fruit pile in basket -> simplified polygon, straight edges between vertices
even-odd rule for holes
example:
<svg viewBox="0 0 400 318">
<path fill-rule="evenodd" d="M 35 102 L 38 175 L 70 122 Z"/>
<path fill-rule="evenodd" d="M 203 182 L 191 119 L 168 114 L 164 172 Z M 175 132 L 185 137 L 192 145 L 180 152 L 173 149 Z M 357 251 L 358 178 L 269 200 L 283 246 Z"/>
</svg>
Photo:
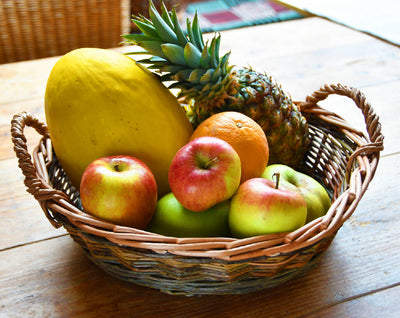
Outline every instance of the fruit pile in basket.
<svg viewBox="0 0 400 318">
<path fill-rule="evenodd" d="M 330 199 L 324 187 L 312 178 L 295 170 L 302 160 L 309 142 L 307 122 L 290 99 L 269 76 L 248 68 L 236 69 L 229 64 L 229 54 L 219 56 L 220 36 L 216 36 L 205 44 L 196 17 L 188 23 L 187 34 L 183 33 L 174 10 L 169 13 L 163 4 L 161 14 L 150 4 L 150 19 L 135 16 L 133 21 L 143 33 L 124 36 L 127 42 L 142 47 L 149 58 L 138 62 L 123 54 L 112 51 L 93 48 L 77 49 L 63 56 L 55 65 L 48 79 L 45 96 L 45 115 L 55 154 L 73 185 L 79 189 L 83 209 L 89 214 L 114 223 L 178 237 L 230 236 L 239 238 L 271 233 L 292 231 L 325 214 L 330 205 Z M 163 82 L 172 82 L 171 88 L 179 88 L 179 96 L 173 95 Z M 160 76 L 148 69 L 159 71 Z"/>
</svg>

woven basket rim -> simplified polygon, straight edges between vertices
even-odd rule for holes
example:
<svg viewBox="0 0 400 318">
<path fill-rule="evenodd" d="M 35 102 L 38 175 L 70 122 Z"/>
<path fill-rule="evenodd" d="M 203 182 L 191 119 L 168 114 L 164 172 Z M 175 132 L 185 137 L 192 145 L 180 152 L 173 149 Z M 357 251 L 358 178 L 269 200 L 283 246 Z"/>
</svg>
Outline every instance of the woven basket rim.
<svg viewBox="0 0 400 318">
<path fill-rule="evenodd" d="M 329 126 L 333 127 L 356 145 L 356 148 L 349 158 L 346 168 L 345 177 L 347 184 L 343 190 L 334 194 L 332 205 L 327 214 L 292 232 L 264 235 L 241 239 L 226 237 L 186 238 L 170 237 L 128 227 L 120 226 L 95 218 L 76 207 L 67 194 L 52 187 L 49 177 L 48 169 L 54 162 L 50 137 L 46 125 L 29 113 L 24 112 L 14 116 L 11 129 L 15 152 L 19 160 L 19 165 L 25 176 L 25 184 L 28 190 L 39 202 L 46 216 L 55 227 L 63 226 L 57 215 L 62 215 L 74 226 L 89 234 L 104 238 L 112 244 L 124 247 L 149 250 L 159 254 L 169 253 L 181 257 L 213 258 L 228 261 L 243 261 L 282 254 L 295 253 L 335 234 L 347 219 L 352 215 L 374 175 L 379 161 L 380 152 L 383 148 L 383 137 L 378 117 L 363 94 L 355 88 L 332 84 L 323 86 L 317 91 L 307 97 L 304 102 L 295 102 L 300 110 L 310 121 L 311 127 L 313 121 L 318 120 Z M 351 98 L 362 112 L 365 120 L 368 136 L 353 128 L 341 117 L 319 106 L 318 102 L 332 94 L 337 94 Z M 23 131 L 25 126 L 34 127 L 43 138 L 33 152 L 33 161 L 27 150 L 25 137 Z"/>
</svg>

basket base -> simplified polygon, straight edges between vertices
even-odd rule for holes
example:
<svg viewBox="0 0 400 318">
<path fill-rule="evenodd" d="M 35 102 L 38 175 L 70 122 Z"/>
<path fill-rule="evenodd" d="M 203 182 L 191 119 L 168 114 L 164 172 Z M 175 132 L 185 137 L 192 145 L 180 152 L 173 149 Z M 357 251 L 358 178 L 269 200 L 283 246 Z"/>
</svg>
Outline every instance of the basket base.
<svg viewBox="0 0 400 318">
<path fill-rule="evenodd" d="M 237 280 L 230 280 L 224 281 L 204 278 L 200 280 L 196 280 L 192 281 L 187 279 L 177 280 L 179 279 L 169 278 L 163 275 L 158 275 L 153 272 L 149 273 L 142 272 L 132 275 L 132 270 L 114 261 L 108 262 L 104 261 L 92 256 L 88 251 L 85 251 L 89 259 L 105 272 L 123 281 L 133 283 L 137 285 L 156 289 L 166 294 L 175 295 L 193 296 L 200 295 L 222 295 L 245 294 L 262 290 L 274 287 L 286 282 L 296 277 L 302 276 L 317 265 L 320 260 L 323 253 L 313 257 L 310 261 L 300 268 L 300 267 L 284 270 L 272 277 L 245 278 Z"/>
<path fill-rule="evenodd" d="M 104 238 L 90 234 L 69 223 L 65 217 L 56 214 L 58 221 L 62 223 L 75 243 L 82 248 L 87 257 L 101 269 L 105 272 L 121 280 L 139 285 L 156 289 L 168 294 L 192 296 L 197 295 L 225 295 L 250 293 L 277 286 L 289 280 L 302 275 L 317 265 L 321 257 L 328 248 L 336 235 L 336 232 L 312 245 L 288 254 L 280 254 L 272 256 L 266 256 L 238 261 L 231 261 L 213 258 L 179 256 L 169 253 L 159 254 L 147 249 L 142 249 L 119 245 L 111 242 Z"/>
<path fill-rule="evenodd" d="M 191 296 L 198 295 L 226 295 L 250 293 L 277 286 L 289 280 L 302 275 L 316 266 L 321 257 L 328 248 L 336 235 L 335 233 L 328 237 L 323 239 L 316 244 L 296 251 L 290 263 L 280 262 L 281 258 L 286 259 L 288 255 L 267 256 L 239 261 L 230 261 L 211 258 L 187 257 L 179 256 L 169 253 L 159 254 L 150 250 L 140 249 L 117 245 L 103 238 L 89 234 L 67 222 L 65 218 L 58 215 L 57 219 L 61 221 L 75 243 L 81 247 L 89 259 L 105 272 L 121 280 L 139 285 L 156 289 L 166 294 Z"/>
</svg>

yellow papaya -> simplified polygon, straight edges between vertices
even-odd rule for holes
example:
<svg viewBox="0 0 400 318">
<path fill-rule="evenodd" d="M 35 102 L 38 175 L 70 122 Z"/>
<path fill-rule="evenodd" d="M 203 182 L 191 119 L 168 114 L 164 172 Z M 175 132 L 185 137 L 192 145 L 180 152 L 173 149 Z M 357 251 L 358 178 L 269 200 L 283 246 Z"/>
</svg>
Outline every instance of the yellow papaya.
<svg viewBox="0 0 400 318">
<path fill-rule="evenodd" d="M 88 164 L 99 157 L 114 155 L 128 155 L 138 158 L 148 165 L 155 177 L 160 196 L 168 192 L 168 170 L 174 155 L 189 139 L 193 130 L 184 110 L 175 97 L 154 74 L 139 65 L 131 58 L 116 51 L 94 48 L 82 48 L 71 51 L 58 60 L 51 71 L 47 83 L 45 94 L 45 116 L 55 154 L 73 185 L 79 189 L 80 179 Z"/>
</svg>

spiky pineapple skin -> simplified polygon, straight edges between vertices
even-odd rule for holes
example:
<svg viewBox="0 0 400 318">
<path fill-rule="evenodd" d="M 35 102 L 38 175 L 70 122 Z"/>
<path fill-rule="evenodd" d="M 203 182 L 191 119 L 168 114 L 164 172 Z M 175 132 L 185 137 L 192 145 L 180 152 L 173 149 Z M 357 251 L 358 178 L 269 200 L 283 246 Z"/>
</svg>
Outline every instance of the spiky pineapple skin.
<svg viewBox="0 0 400 318">
<path fill-rule="evenodd" d="M 271 77 L 266 74 L 257 72 L 250 68 L 241 68 L 232 71 L 225 83 L 221 83 L 220 94 L 216 91 L 214 98 L 193 99 L 189 101 L 187 108 L 187 115 L 192 123 L 195 127 L 212 115 L 219 112 L 228 111 L 237 111 L 245 114 L 257 122 L 262 128 L 266 134 L 270 150 L 270 155 L 269 164 L 282 163 L 293 167 L 297 167 L 303 158 L 310 141 L 308 131 L 308 125 L 306 120 L 288 95 L 284 93 L 280 85 L 273 81 Z"/>
<path fill-rule="evenodd" d="M 150 58 L 138 62 L 149 65 L 148 67 L 161 73 L 160 80 L 166 82 L 174 82 L 168 87 L 179 89 L 178 99 L 186 105 L 187 115 L 195 127 L 213 114 L 224 111 L 236 111 L 244 113 L 259 123 L 265 132 L 269 143 L 270 153 L 270 163 L 280 163 L 295 167 L 301 162 L 309 142 L 308 126 L 306 120 L 292 102 L 290 97 L 283 92 L 280 86 L 276 83 L 266 74 L 257 72 L 250 68 L 234 69 L 229 62 L 230 52 L 220 56 L 219 52 L 221 35 L 215 35 L 210 41 L 204 42 L 197 14 L 193 17 L 193 21 L 187 20 L 187 32 L 183 32 L 174 9 L 170 13 L 163 3 L 160 14 L 156 9 L 154 5 L 150 0 L 149 13 L 150 19 L 140 16 L 134 16 L 133 21 L 143 33 L 124 35 L 127 43 L 141 46 L 145 52 L 136 52 L 150 55 Z"/>
</svg>

